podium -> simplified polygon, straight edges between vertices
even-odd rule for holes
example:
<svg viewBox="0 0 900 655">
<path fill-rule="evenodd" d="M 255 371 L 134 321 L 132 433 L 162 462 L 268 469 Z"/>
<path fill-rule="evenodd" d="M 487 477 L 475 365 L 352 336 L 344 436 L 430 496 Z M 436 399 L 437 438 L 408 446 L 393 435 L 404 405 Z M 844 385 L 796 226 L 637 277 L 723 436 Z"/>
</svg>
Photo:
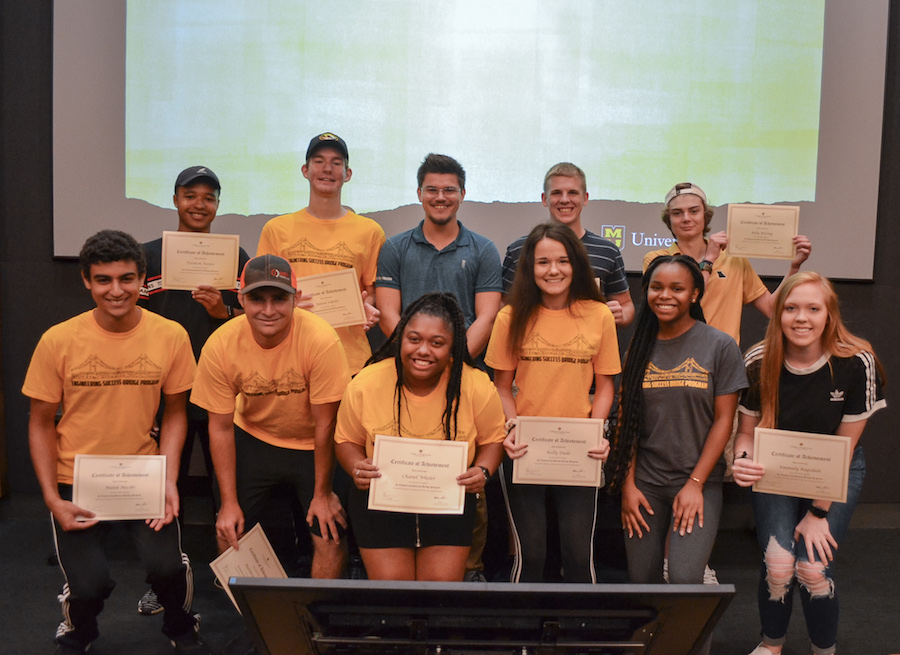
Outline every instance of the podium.
<svg viewBox="0 0 900 655">
<path fill-rule="evenodd" d="M 631 654 L 638 655 L 685 655 L 698 652 L 735 593 L 733 585 L 630 585 L 470 583 L 234 578 L 228 582 L 260 652 L 277 655 L 581 655 Z"/>
</svg>

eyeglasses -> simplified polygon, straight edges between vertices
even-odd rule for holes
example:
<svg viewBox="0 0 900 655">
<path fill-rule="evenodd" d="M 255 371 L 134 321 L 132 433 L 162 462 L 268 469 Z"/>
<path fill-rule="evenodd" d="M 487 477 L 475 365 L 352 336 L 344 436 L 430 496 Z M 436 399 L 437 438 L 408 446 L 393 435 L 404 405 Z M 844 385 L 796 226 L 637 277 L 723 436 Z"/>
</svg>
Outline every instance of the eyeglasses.
<svg viewBox="0 0 900 655">
<path fill-rule="evenodd" d="M 442 193 L 448 197 L 452 197 L 458 195 L 460 191 L 460 188 L 451 186 L 440 188 L 432 186 L 422 187 L 423 193 L 428 196 L 437 196 Z"/>
</svg>

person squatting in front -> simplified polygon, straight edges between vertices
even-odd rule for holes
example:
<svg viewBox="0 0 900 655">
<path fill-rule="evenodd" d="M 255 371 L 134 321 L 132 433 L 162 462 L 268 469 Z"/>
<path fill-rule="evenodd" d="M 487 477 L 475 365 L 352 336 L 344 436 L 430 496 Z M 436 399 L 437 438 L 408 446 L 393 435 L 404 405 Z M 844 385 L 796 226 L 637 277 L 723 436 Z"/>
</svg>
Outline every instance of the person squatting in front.
<svg viewBox="0 0 900 655">
<path fill-rule="evenodd" d="M 350 493 L 349 512 L 369 579 L 462 581 L 472 540 L 477 497 L 498 466 L 503 453 L 504 423 L 501 402 L 487 374 L 474 367 L 467 346 L 464 316 L 452 293 L 428 293 L 411 303 L 403 312 L 391 336 L 348 386 L 339 408 L 335 435 L 337 459 L 356 484 Z M 383 476 L 372 460 L 376 434 L 399 436 L 404 438 L 463 441 L 468 443 L 467 470 L 456 479 L 465 489 L 465 507 L 462 515 L 393 512 L 367 509 L 371 481 Z"/>
</svg>

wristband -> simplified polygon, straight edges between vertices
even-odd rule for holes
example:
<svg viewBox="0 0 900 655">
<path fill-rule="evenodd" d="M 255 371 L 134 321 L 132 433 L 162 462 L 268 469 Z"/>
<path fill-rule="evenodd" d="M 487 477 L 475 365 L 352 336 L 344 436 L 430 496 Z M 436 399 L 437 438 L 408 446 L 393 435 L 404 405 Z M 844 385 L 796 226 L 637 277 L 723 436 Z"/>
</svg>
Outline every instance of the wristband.
<svg viewBox="0 0 900 655">
<path fill-rule="evenodd" d="M 485 482 L 486 482 L 490 479 L 491 475 L 489 471 L 486 467 L 482 466 L 477 466 L 481 469 L 485 477 Z"/>
<path fill-rule="evenodd" d="M 810 514 L 817 518 L 821 519 L 825 519 L 830 511 L 813 505 L 811 505 L 808 510 Z"/>
</svg>

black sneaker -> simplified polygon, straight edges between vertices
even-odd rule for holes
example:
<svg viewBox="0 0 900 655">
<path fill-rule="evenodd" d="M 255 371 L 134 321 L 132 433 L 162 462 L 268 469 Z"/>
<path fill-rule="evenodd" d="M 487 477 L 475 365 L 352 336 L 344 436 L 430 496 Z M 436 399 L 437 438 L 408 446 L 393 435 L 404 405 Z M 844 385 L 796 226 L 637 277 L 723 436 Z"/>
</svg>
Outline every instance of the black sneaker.
<svg viewBox="0 0 900 655">
<path fill-rule="evenodd" d="M 138 612 L 143 615 L 155 615 L 163 611 L 163 607 L 159 601 L 157 595 L 151 588 L 142 596 L 138 603 Z"/>
<path fill-rule="evenodd" d="M 486 583 L 487 581 L 486 577 L 482 569 L 474 569 L 472 570 L 466 571 L 464 578 L 464 582 L 482 582 Z"/>
</svg>

